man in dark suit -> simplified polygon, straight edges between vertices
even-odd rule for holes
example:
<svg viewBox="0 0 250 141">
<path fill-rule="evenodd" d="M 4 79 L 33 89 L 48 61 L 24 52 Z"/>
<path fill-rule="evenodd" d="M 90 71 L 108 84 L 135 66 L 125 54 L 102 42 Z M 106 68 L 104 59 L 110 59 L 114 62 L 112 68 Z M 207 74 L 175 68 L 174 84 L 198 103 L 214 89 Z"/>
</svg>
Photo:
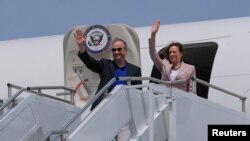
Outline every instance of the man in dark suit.
<svg viewBox="0 0 250 141">
<path fill-rule="evenodd" d="M 100 77 L 100 82 L 97 89 L 97 92 L 114 77 L 127 77 L 131 76 L 140 77 L 141 75 L 141 69 L 137 66 L 134 65 L 127 62 L 125 58 L 127 53 L 127 43 L 123 40 L 119 38 L 114 39 L 113 43 L 112 41 L 112 46 L 113 60 L 107 59 L 103 59 L 97 60 L 90 56 L 86 50 L 84 43 L 86 38 L 84 36 L 81 30 L 76 30 L 75 34 L 74 34 L 76 42 L 77 42 L 79 49 L 78 55 L 83 62 L 86 66 L 87 67 L 94 72 L 98 73 Z M 108 90 L 109 91 L 110 91 L 117 85 L 124 84 L 126 86 L 127 82 L 116 80 Z M 103 93 L 93 104 L 91 108 L 92 111 L 101 101 L 104 97 Z M 132 80 L 131 85 L 141 84 L 141 81 L 133 81 Z"/>
</svg>

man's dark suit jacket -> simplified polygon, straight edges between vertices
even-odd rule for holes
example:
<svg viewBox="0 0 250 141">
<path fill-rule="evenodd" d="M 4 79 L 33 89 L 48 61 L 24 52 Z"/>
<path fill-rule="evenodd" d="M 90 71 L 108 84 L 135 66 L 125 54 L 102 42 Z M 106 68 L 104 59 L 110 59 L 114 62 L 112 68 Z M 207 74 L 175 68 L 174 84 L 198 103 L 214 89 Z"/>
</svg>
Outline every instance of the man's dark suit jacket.
<svg viewBox="0 0 250 141">
<path fill-rule="evenodd" d="M 109 59 L 105 59 L 97 60 L 92 57 L 86 51 L 83 53 L 78 53 L 79 58 L 81 59 L 86 66 L 88 68 L 94 72 L 98 73 L 100 78 L 100 82 L 98 86 L 97 91 L 96 93 L 110 81 L 114 76 L 115 67 L 114 63 L 115 63 L 114 61 Z M 141 69 L 137 66 L 134 65 L 127 62 L 127 76 L 140 77 L 141 77 Z M 104 95 L 102 94 L 92 105 L 91 110 L 93 110 L 101 101 L 103 99 Z M 141 84 L 141 81 L 131 81 L 131 85 Z M 111 91 L 111 87 L 110 87 L 108 91 Z"/>
</svg>

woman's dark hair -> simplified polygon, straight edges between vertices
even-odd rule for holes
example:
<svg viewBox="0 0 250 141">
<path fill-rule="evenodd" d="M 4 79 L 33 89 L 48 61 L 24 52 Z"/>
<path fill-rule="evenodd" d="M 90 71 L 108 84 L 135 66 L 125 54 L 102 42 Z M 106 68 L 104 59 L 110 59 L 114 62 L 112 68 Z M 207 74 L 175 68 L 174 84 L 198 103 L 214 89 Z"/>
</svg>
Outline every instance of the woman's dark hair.
<svg viewBox="0 0 250 141">
<path fill-rule="evenodd" d="M 184 50 L 182 44 L 178 42 L 172 42 L 167 46 L 166 53 L 165 55 L 167 56 L 165 56 L 168 61 L 169 59 L 169 53 L 170 47 L 175 46 L 177 46 L 180 52 L 181 54 L 182 52 L 182 56 L 181 61 L 183 60 Z"/>
</svg>

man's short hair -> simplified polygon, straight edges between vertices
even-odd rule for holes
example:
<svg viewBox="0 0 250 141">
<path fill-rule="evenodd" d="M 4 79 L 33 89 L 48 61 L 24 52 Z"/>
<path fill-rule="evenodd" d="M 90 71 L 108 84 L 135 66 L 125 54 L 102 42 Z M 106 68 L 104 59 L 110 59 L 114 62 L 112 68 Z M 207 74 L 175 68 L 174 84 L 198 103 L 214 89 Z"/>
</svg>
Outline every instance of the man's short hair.
<svg viewBox="0 0 250 141">
<path fill-rule="evenodd" d="M 124 46 L 124 48 L 128 49 L 127 48 L 127 44 L 123 39 L 119 38 L 115 38 L 112 43 L 112 44 L 117 41 L 119 41 L 123 42 Z"/>
</svg>

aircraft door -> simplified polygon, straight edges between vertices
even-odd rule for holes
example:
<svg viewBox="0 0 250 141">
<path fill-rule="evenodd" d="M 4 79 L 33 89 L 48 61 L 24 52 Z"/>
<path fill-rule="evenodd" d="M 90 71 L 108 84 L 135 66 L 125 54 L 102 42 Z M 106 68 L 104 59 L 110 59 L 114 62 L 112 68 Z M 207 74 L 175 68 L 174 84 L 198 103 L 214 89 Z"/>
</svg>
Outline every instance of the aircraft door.
<svg viewBox="0 0 250 141">
<path fill-rule="evenodd" d="M 77 89 L 78 93 L 75 99 L 77 103 L 80 99 L 84 99 L 88 98 L 88 93 L 95 93 L 99 83 L 100 79 L 97 73 L 94 73 L 86 67 L 77 55 L 79 50 L 77 45 L 75 41 L 74 34 L 77 29 L 82 30 L 86 37 L 86 44 L 87 50 L 90 55 L 96 59 L 106 58 L 113 59 L 111 49 L 111 45 L 112 41 L 116 38 L 120 38 L 127 42 L 128 52 L 126 60 L 140 67 L 141 66 L 140 57 L 140 51 L 139 38 L 137 34 L 130 26 L 123 24 L 112 24 L 108 25 L 95 25 L 89 26 L 85 25 L 74 27 L 65 34 L 63 43 L 64 49 L 64 80 L 65 86 Z M 87 85 L 87 89 L 81 86 L 81 82 L 79 78 L 79 74 L 82 79 L 85 80 L 85 86 Z"/>
</svg>

